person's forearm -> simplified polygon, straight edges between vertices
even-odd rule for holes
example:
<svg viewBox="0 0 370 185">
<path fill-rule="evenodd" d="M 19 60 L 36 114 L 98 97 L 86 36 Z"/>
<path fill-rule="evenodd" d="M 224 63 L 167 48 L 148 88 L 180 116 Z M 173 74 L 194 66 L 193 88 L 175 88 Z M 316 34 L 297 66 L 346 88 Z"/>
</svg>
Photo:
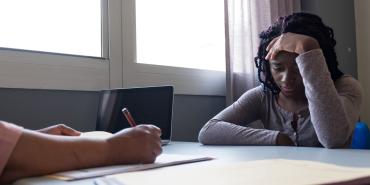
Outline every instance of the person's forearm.
<svg viewBox="0 0 370 185">
<path fill-rule="evenodd" d="M 316 50 L 299 56 L 296 60 L 301 72 L 305 87 L 306 94 L 309 104 L 310 113 L 312 122 L 319 140 L 322 145 L 327 148 L 342 147 L 349 140 L 352 130 L 352 128 L 356 120 L 350 119 L 357 116 L 349 115 L 345 108 L 346 107 L 351 107 L 355 109 L 355 102 L 350 102 L 347 104 L 343 104 L 331 78 L 325 62 L 325 59 L 321 50 Z"/>
<path fill-rule="evenodd" d="M 89 140 L 85 138 L 62 136 L 52 136 L 31 131 L 25 130 L 21 136 L 13 152 L 10 157 L 8 162 L 1 177 L 1 182 L 8 182 L 19 178 L 53 173 L 58 171 L 62 171 L 81 168 L 100 166 L 108 163 L 108 154 L 107 145 L 104 144 L 105 140 Z"/>
<path fill-rule="evenodd" d="M 234 124 L 214 119 L 212 119 L 202 128 L 199 134 L 198 139 L 200 143 L 214 145 L 214 144 L 231 145 L 275 145 L 277 136 L 279 132 L 277 131 L 262 129 L 255 129 Z"/>
</svg>

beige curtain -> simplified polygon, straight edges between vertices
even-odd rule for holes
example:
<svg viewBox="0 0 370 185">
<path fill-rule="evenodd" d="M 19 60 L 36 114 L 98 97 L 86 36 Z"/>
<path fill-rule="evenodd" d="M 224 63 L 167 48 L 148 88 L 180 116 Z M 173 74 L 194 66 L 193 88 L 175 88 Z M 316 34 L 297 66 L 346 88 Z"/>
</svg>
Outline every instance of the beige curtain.
<svg viewBox="0 0 370 185">
<path fill-rule="evenodd" d="M 254 63 L 254 58 L 256 55 L 259 43 L 258 34 L 265 29 L 279 17 L 282 16 L 287 15 L 300 10 L 300 0 L 225 0 L 226 44 L 226 100 L 228 105 L 238 99 L 245 91 L 259 85 Z"/>
</svg>

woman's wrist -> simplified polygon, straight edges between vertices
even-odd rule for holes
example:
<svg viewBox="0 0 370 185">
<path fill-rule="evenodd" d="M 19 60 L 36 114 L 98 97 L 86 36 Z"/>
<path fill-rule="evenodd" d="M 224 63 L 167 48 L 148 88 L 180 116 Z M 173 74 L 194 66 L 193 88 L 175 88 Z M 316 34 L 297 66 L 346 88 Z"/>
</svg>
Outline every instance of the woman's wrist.
<svg viewBox="0 0 370 185">
<path fill-rule="evenodd" d="M 114 142 L 111 137 L 106 139 L 102 142 L 104 148 L 106 152 L 103 153 L 104 158 L 106 162 L 106 164 L 110 165 L 118 163 L 117 162 L 117 160 L 115 156 L 117 155 L 116 152 Z"/>
<path fill-rule="evenodd" d="M 133 158 L 131 157 L 136 155 L 132 154 L 134 150 L 130 143 L 126 141 L 129 139 L 125 139 L 119 138 L 115 135 L 114 136 L 107 138 L 105 141 L 106 155 L 105 153 L 106 159 L 106 163 L 112 165 L 119 164 L 132 163 L 131 159 Z M 138 155 L 140 154 L 135 154 Z"/>
<path fill-rule="evenodd" d="M 320 48 L 320 46 L 318 42 L 315 38 L 311 37 L 308 37 L 306 38 L 302 40 L 301 39 L 300 46 L 297 52 L 298 54 L 302 54 L 312 50 Z"/>
<path fill-rule="evenodd" d="M 97 159 L 95 159 L 97 163 L 98 166 L 112 165 L 115 164 L 114 157 L 113 159 L 114 150 L 113 152 L 113 147 L 109 144 L 108 139 L 96 139 L 98 140 L 89 141 L 85 144 L 91 144 L 91 146 L 95 146 L 95 154 L 93 155 L 97 156 Z M 86 155 L 88 155 L 87 153 Z"/>
</svg>

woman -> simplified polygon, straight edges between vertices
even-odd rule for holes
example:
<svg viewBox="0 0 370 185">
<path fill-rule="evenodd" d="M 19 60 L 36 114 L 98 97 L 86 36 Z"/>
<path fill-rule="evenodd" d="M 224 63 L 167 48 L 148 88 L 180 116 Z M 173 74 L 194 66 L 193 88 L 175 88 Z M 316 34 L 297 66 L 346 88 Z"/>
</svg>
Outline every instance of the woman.
<svg viewBox="0 0 370 185">
<path fill-rule="evenodd" d="M 234 103 L 221 112 L 205 124 L 199 134 L 199 141 L 204 144 L 268 145 L 323 146 L 327 148 L 344 147 L 349 145 L 354 126 L 359 117 L 362 96 L 360 84 L 352 76 L 343 74 L 338 68 L 337 58 L 334 48 L 336 43 L 332 29 L 324 24 L 319 16 L 307 13 L 295 13 L 288 16 L 279 18 L 274 24 L 260 34 L 260 44 L 255 62 L 258 72 L 258 78 L 262 85 L 246 92 Z M 261 119 L 264 129 L 256 129 L 248 127 L 248 123 Z"/>
<path fill-rule="evenodd" d="M 139 125 L 133 128 L 124 129 L 108 138 L 104 139 L 100 138 L 95 139 L 83 137 L 77 137 L 81 133 L 63 125 L 58 125 L 35 131 L 28 130 L 0 120 L 0 184 L 8 183 L 20 178 L 50 174 L 61 171 L 117 164 L 146 163 L 152 163 L 162 151 L 160 138 L 161 130 L 157 127 L 153 125 Z"/>
</svg>

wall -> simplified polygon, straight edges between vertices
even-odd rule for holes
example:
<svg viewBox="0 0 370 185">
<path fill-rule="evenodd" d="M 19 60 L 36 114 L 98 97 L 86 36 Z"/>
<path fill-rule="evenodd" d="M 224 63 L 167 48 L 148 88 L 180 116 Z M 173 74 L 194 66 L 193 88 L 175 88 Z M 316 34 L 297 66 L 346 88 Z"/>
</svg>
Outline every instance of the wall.
<svg viewBox="0 0 370 185">
<path fill-rule="evenodd" d="M 98 106 L 99 93 L 92 91 L 74 91 L 52 90 L 20 89 L 16 89 L 0 88 L 0 119 L 18 124 L 30 129 L 39 129 L 54 124 L 65 123 L 79 130 L 86 131 L 95 129 L 96 117 Z"/>
<path fill-rule="evenodd" d="M 176 95 L 174 102 L 174 117 L 173 121 L 174 125 L 173 133 L 174 139 L 184 141 L 197 141 L 198 132 L 203 125 L 211 118 L 223 109 L 225 108 L 225 97 L 221 96 L 204 96 L 182 95 Z"/>
<path fill-rule="evenodd" d="M 352 75 L 357 78 L 357 68 L 356 45 L 355 18 L 354 9 L 354 2 L 351 0 L 301 0 L 302 11 L 310 12 L 319 15 L 323 20 L 329 27 L 333 28 L 335 36 L 337 43 L 336 50 L 339 63 L 339 68 L 344 72 Z"/>
<path fill-rule="evenodd" d="M 20 89 L 0 88 L 0 119 L 21 125 L 26 128 L 33 129 L 39 129 L 54 124 L 65 123 L 76 129 L 83 131 L 90 131 L 95 129 L 97 111 L 98 109 L 99 93 L 94 91 L 73 91 L 29 89 Z M 221 96 L 203 96 L 175 95 L 173 113 L 173 139 L 180 141 L 197 141 L 197 135 L 201 126 L 213 116 L 225 107 L 225 98 Z"/>
<path fill-rule="evenodd" d="M 361 119 L 369 124 L 370 122 L 370 110 L 368 105 L 370 104 L 370 96 L 369 98 L 370 90 L 370 80 L 369 82 L 370 76 L 369 72 L 370 70 L 370 34 L 369 36 L 370 30 L 370 14 L 369 10 L 370 5 L 370 1 L 366 0 L 355 0 L 356 25 L 357 43 L 358 75 L 360 81 L 362 85 L 364 94 L 362 108 Z"/>
</svg>

